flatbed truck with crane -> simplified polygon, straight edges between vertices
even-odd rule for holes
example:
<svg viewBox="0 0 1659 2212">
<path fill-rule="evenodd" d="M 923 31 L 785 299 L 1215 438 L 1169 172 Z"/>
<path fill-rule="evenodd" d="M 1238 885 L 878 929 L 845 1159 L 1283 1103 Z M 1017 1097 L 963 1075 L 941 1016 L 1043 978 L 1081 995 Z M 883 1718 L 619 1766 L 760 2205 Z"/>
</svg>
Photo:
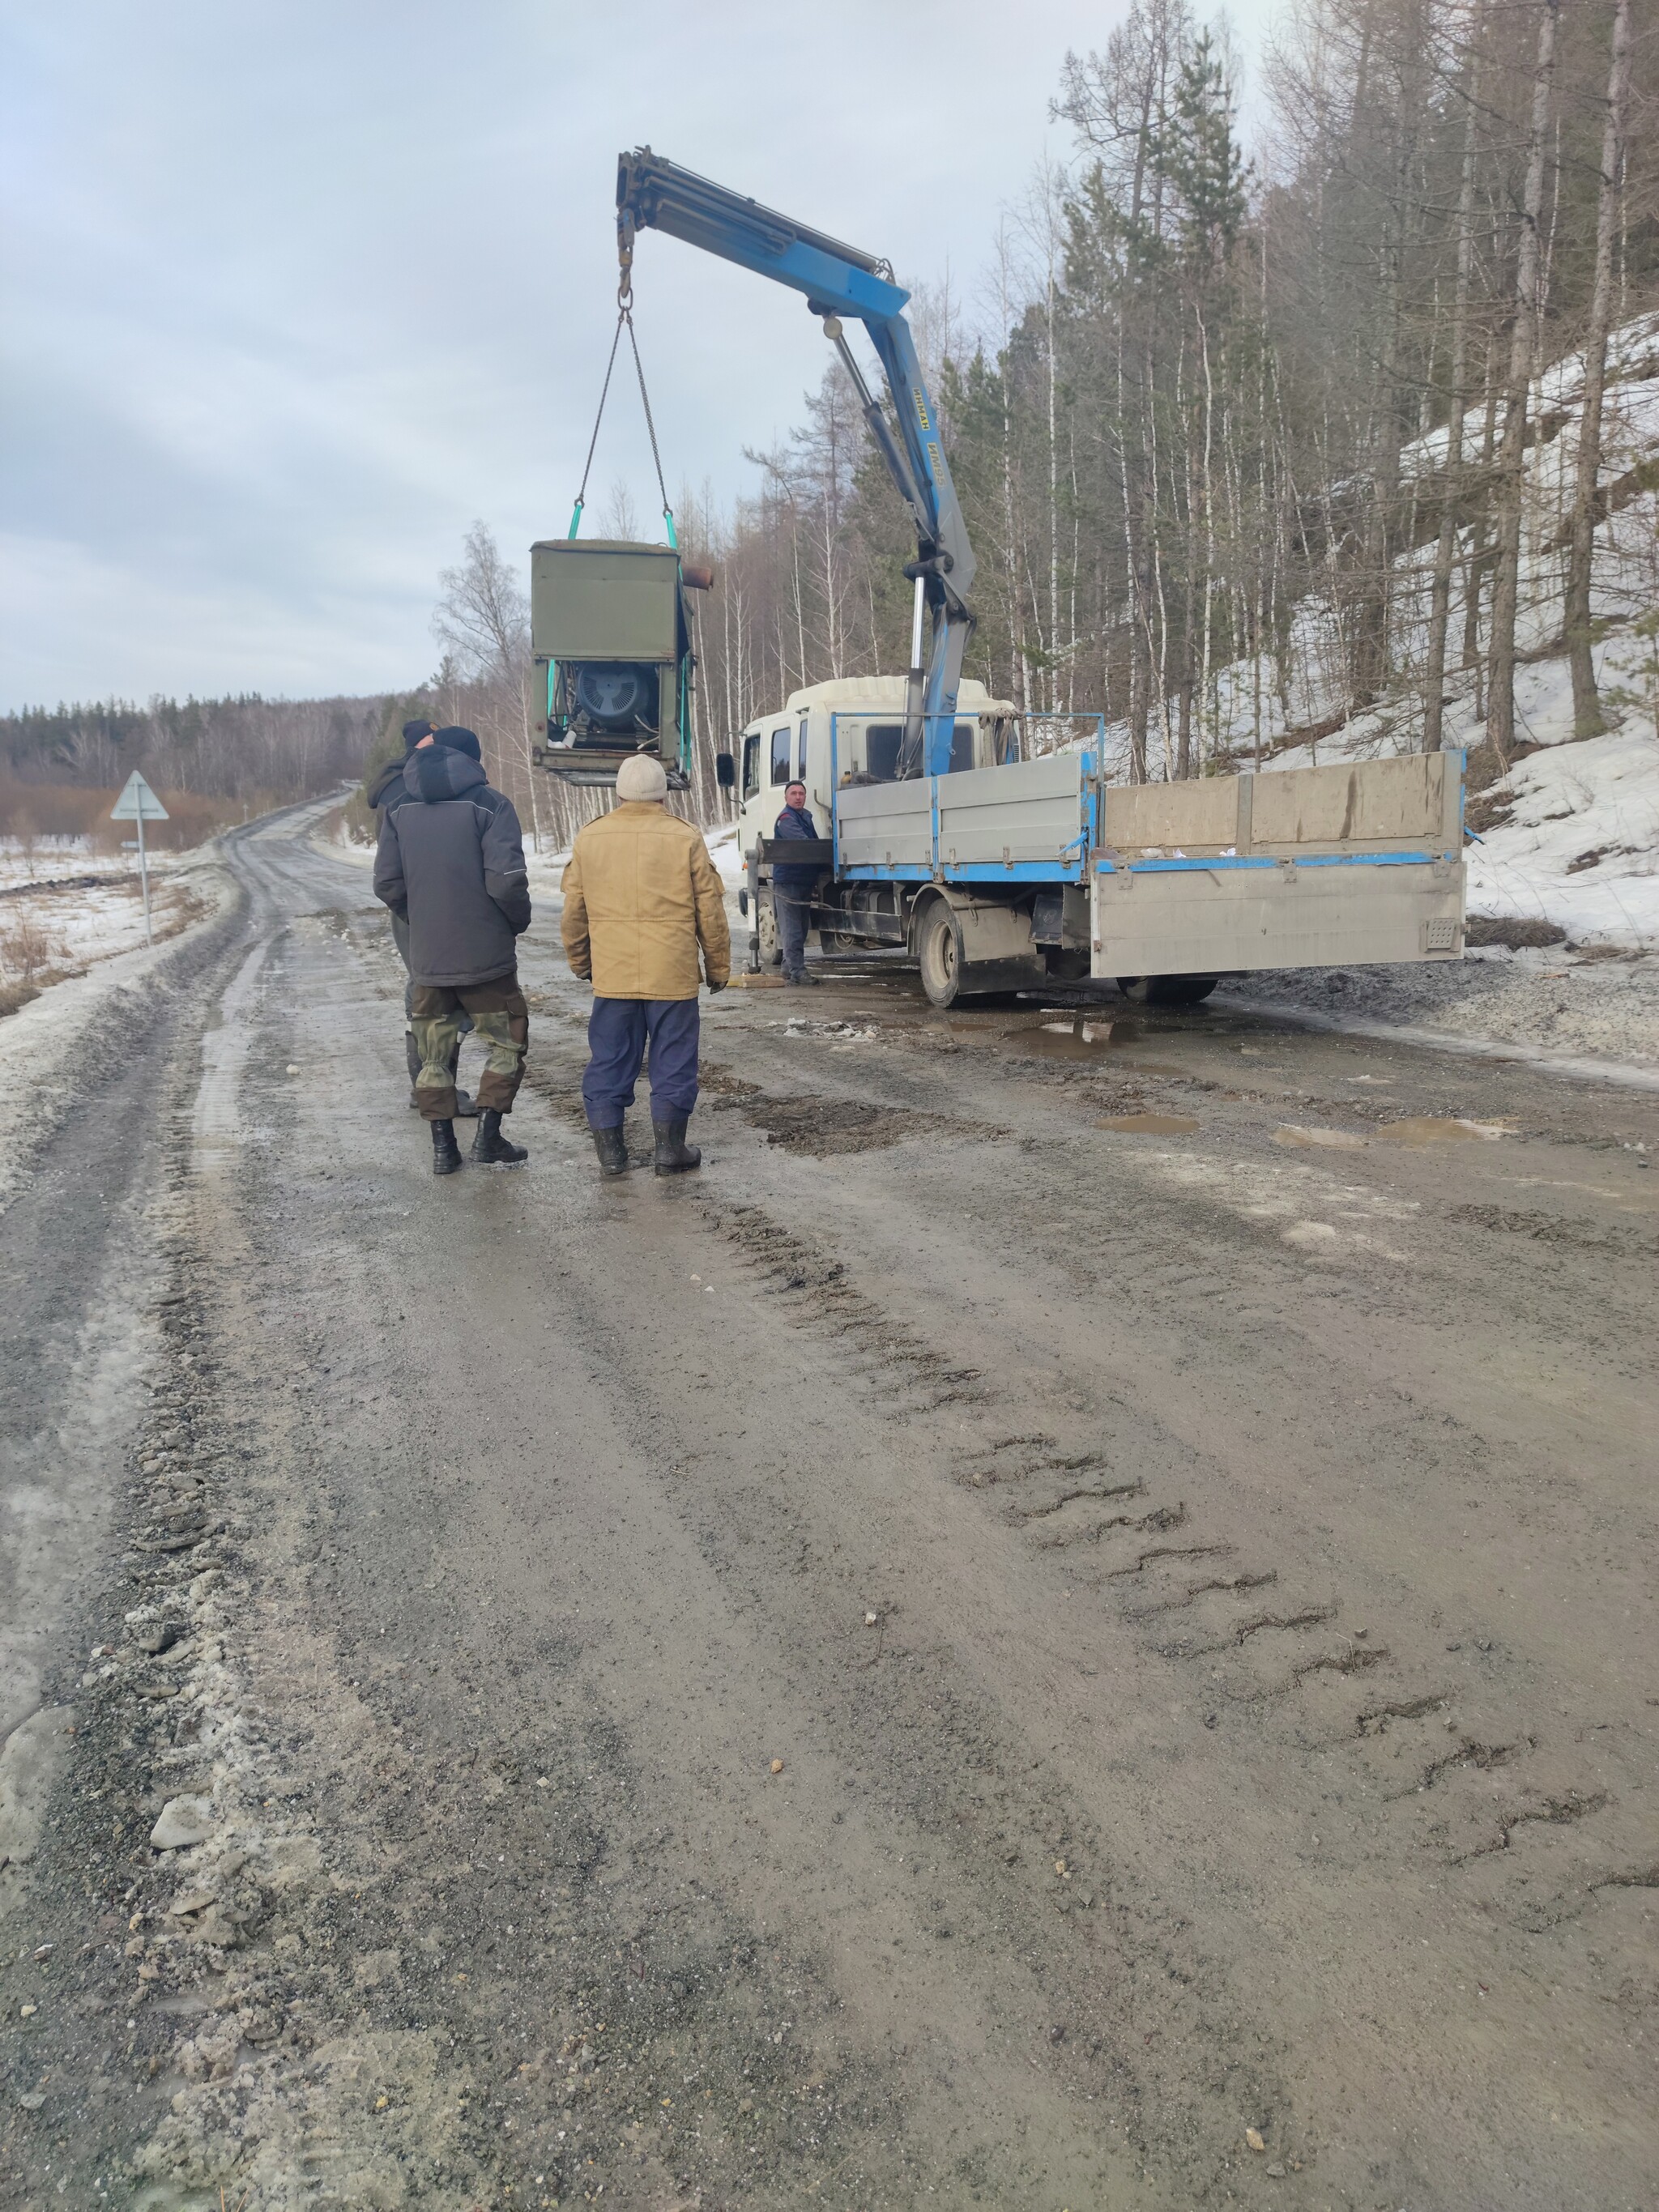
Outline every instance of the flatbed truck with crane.
<svg viewBox="0 0 1659 2212">
<path fill-rule="evenodd" d="M 772 863 L 817 868 L 811 921 L 827 948 L 884 948 L 909 955 L 931 1001 L 1103 977 L 1154 1003 L 1196 1003 L 1223 974 L 1299 967 L 1461 959 L 1464 946 L 1463 755 L 1451 751 L 1158 783 L 1120 783 L 1107 774 L 1104 719 L 1084 716 L 1056 750 L 1035 750 L 1013 708 L 963 676 L 975 562 L 899 287 L 889 264 L 641 149 L 618 160 L 618 252 L 627 290 L 639 233 L 653 228 L 802 293 L 838 354 L 915 532 L 910 666 L 903 678 L 848 678 L 805 687 L 750 724 L 719 762 L 722 783 L 736 786 L 752 969 L 772 954 Z M 771 834 L 785 784 L 802 781 L 824 837 L 777 845 Z M 872 392 L 846 332 L 861 323 L 880 364 L 892 412 Z"/>
</svg>

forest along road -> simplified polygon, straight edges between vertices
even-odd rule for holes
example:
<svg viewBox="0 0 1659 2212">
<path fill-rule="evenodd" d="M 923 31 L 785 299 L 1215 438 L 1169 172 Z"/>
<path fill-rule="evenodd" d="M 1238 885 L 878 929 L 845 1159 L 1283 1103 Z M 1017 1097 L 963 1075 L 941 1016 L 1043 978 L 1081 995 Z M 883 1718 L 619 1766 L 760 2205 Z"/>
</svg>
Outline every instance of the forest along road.
<svg viewBox="0 0 1659 2212">
<path fill-rule="evenodd" d="M 11 1880 L 0 1987 L 0 2203 L 298 2205 L 920 2206 L 1638 2207 L 1654 2182 L 1654 1358 L 1659 1099 L 1206 1009 L 1169 1017 L 1011 1003 L 940 1016 L 907 976 L 850 963 L 823 989 L 732 991 L 706 1005 L 701 1175 L 600 1184 L 580 1116 L 586 993 L 565 974 L 545 904 L 526 945 L 532 1072 L 512 1126 L 529 1166 L 435 1181 L 402 1067 L 401 972 L 364 871 L 326 857 L 298 817 L 232 841 L 248 897 L 173 1025 L 152 1203 L 116 1218 L 138 1350 L 99 1383 L 130 1398 L 130 1457 L 109 1462 L 102 1589 L 37 1666 L 76 1731 L 36 1858 Z M 111 1281 L 111 1255 L 77 1231 L 61 1263 Z M 42 1398 L 75 1389 L 73 1368 L 43 1362 Z"/>
</svg>

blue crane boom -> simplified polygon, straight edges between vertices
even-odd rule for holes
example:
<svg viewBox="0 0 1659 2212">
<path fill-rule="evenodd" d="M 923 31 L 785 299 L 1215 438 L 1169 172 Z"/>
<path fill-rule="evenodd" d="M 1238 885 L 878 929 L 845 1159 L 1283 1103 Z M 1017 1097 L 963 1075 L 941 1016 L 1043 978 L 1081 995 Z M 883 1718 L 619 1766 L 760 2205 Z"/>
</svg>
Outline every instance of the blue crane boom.
<svg viewBox="0 0 1659 2212">
<path fill-rule="evenodd" d="M 629 288 L 635 234 L 652 227 L 803 293 L 852 377 L 869 429 L 913 518 L 918 556 L 904 570 L 915 588 L 908 693 L 901 774 L 941 774 L 949 767 L 958 687 L 973 617 L 967 598 L 976 566 L 904 308 L 910 295 L 894 282 L 890 265 L 657 156 L 647 146 L 619 155 L 617 198 L 619 252 L 624 292 Z M 863 322 L 880 360 L 893 404 L 897 430 L 868 387 L 844 336 L 843 317 Z"/>
</svg>

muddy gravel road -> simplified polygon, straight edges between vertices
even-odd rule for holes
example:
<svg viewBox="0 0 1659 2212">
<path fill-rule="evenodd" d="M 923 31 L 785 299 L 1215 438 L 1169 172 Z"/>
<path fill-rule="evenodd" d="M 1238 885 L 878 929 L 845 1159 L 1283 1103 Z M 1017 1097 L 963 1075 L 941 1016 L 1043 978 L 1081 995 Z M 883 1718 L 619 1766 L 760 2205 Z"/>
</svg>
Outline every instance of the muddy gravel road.
<svg viewBox="0 0 1659 2212">
<path fill-rule="evenodd" d="M 600 1185 L 579 1116 L 586 994 L 563 973 L 548 906 L 527 940 L 532 1072 L 513 1125 L 531 1164 L 436 1181 L 403 1075 L 399 969 L 366 875 L 313 846 L 303 811 L 232 842 L 242 902 L 179 953 L 167 1010 L 88 1066 L 84 1097 L 4 1218 L 6 1729 L 0 1809 L 0 2203 L 285 2207 L 941 2207 L 1638 2208 L 1655 2202 L 1655 1332 L 1659 1096 L 1206 1008 L 1180 1016 L 1018 1000 L 941 1017 L 903 974 L 848 963 L 819 990 L 735 990 L 706 1005 L 701 1176 Z"/>
</svg>

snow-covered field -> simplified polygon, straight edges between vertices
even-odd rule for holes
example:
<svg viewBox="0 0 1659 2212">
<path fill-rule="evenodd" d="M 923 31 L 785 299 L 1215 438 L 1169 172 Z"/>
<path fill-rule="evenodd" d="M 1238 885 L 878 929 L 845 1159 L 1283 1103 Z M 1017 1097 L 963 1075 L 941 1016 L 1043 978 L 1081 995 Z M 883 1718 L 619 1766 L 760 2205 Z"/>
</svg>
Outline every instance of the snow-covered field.
<svg viewBox="0 0 1659 2212">
<path fill-rule="evenodd" d="M 40 840 L 26 852 L 15 840 L 0 840 L 0 1010 L 13 1011 L 34 994 L 146 943 L 142 886 L 136 863 L 95 854 L 84 839 Z M 157 942 L 176 936 L 204 909 L 187 856 L 168 854 L 150 870 L 152 924 Z"/>
<path fill-rule="evenodd" d="M 98 1067 L 121 1049 L 121 1039 L 167 1001 L 171 972 L 185 952 L 185 939 L 227 909 L 238 896 L 234 881 L 210 850 L 173 857 L 163 894 L 176 901 L 165 934 L 159 926 L 155 945 L 143 943 L 142 907 L 135 895 L 112 919 L 89 893 L 60 890 L 55 896 L 66 908 L 59 918 L 65 939 L 76 945 L 81 963 L 0 1022 L 0 1211 L 26 1179 L 33 1154 L 58 1126 Z M 0 951 L 16 900 L 0 896 Z M 73 902 L 91 900 L 83 924 L 71 909 Z M 127 905 L 137 910 L 137 932 L 128 925 Z"/>
</svg>

